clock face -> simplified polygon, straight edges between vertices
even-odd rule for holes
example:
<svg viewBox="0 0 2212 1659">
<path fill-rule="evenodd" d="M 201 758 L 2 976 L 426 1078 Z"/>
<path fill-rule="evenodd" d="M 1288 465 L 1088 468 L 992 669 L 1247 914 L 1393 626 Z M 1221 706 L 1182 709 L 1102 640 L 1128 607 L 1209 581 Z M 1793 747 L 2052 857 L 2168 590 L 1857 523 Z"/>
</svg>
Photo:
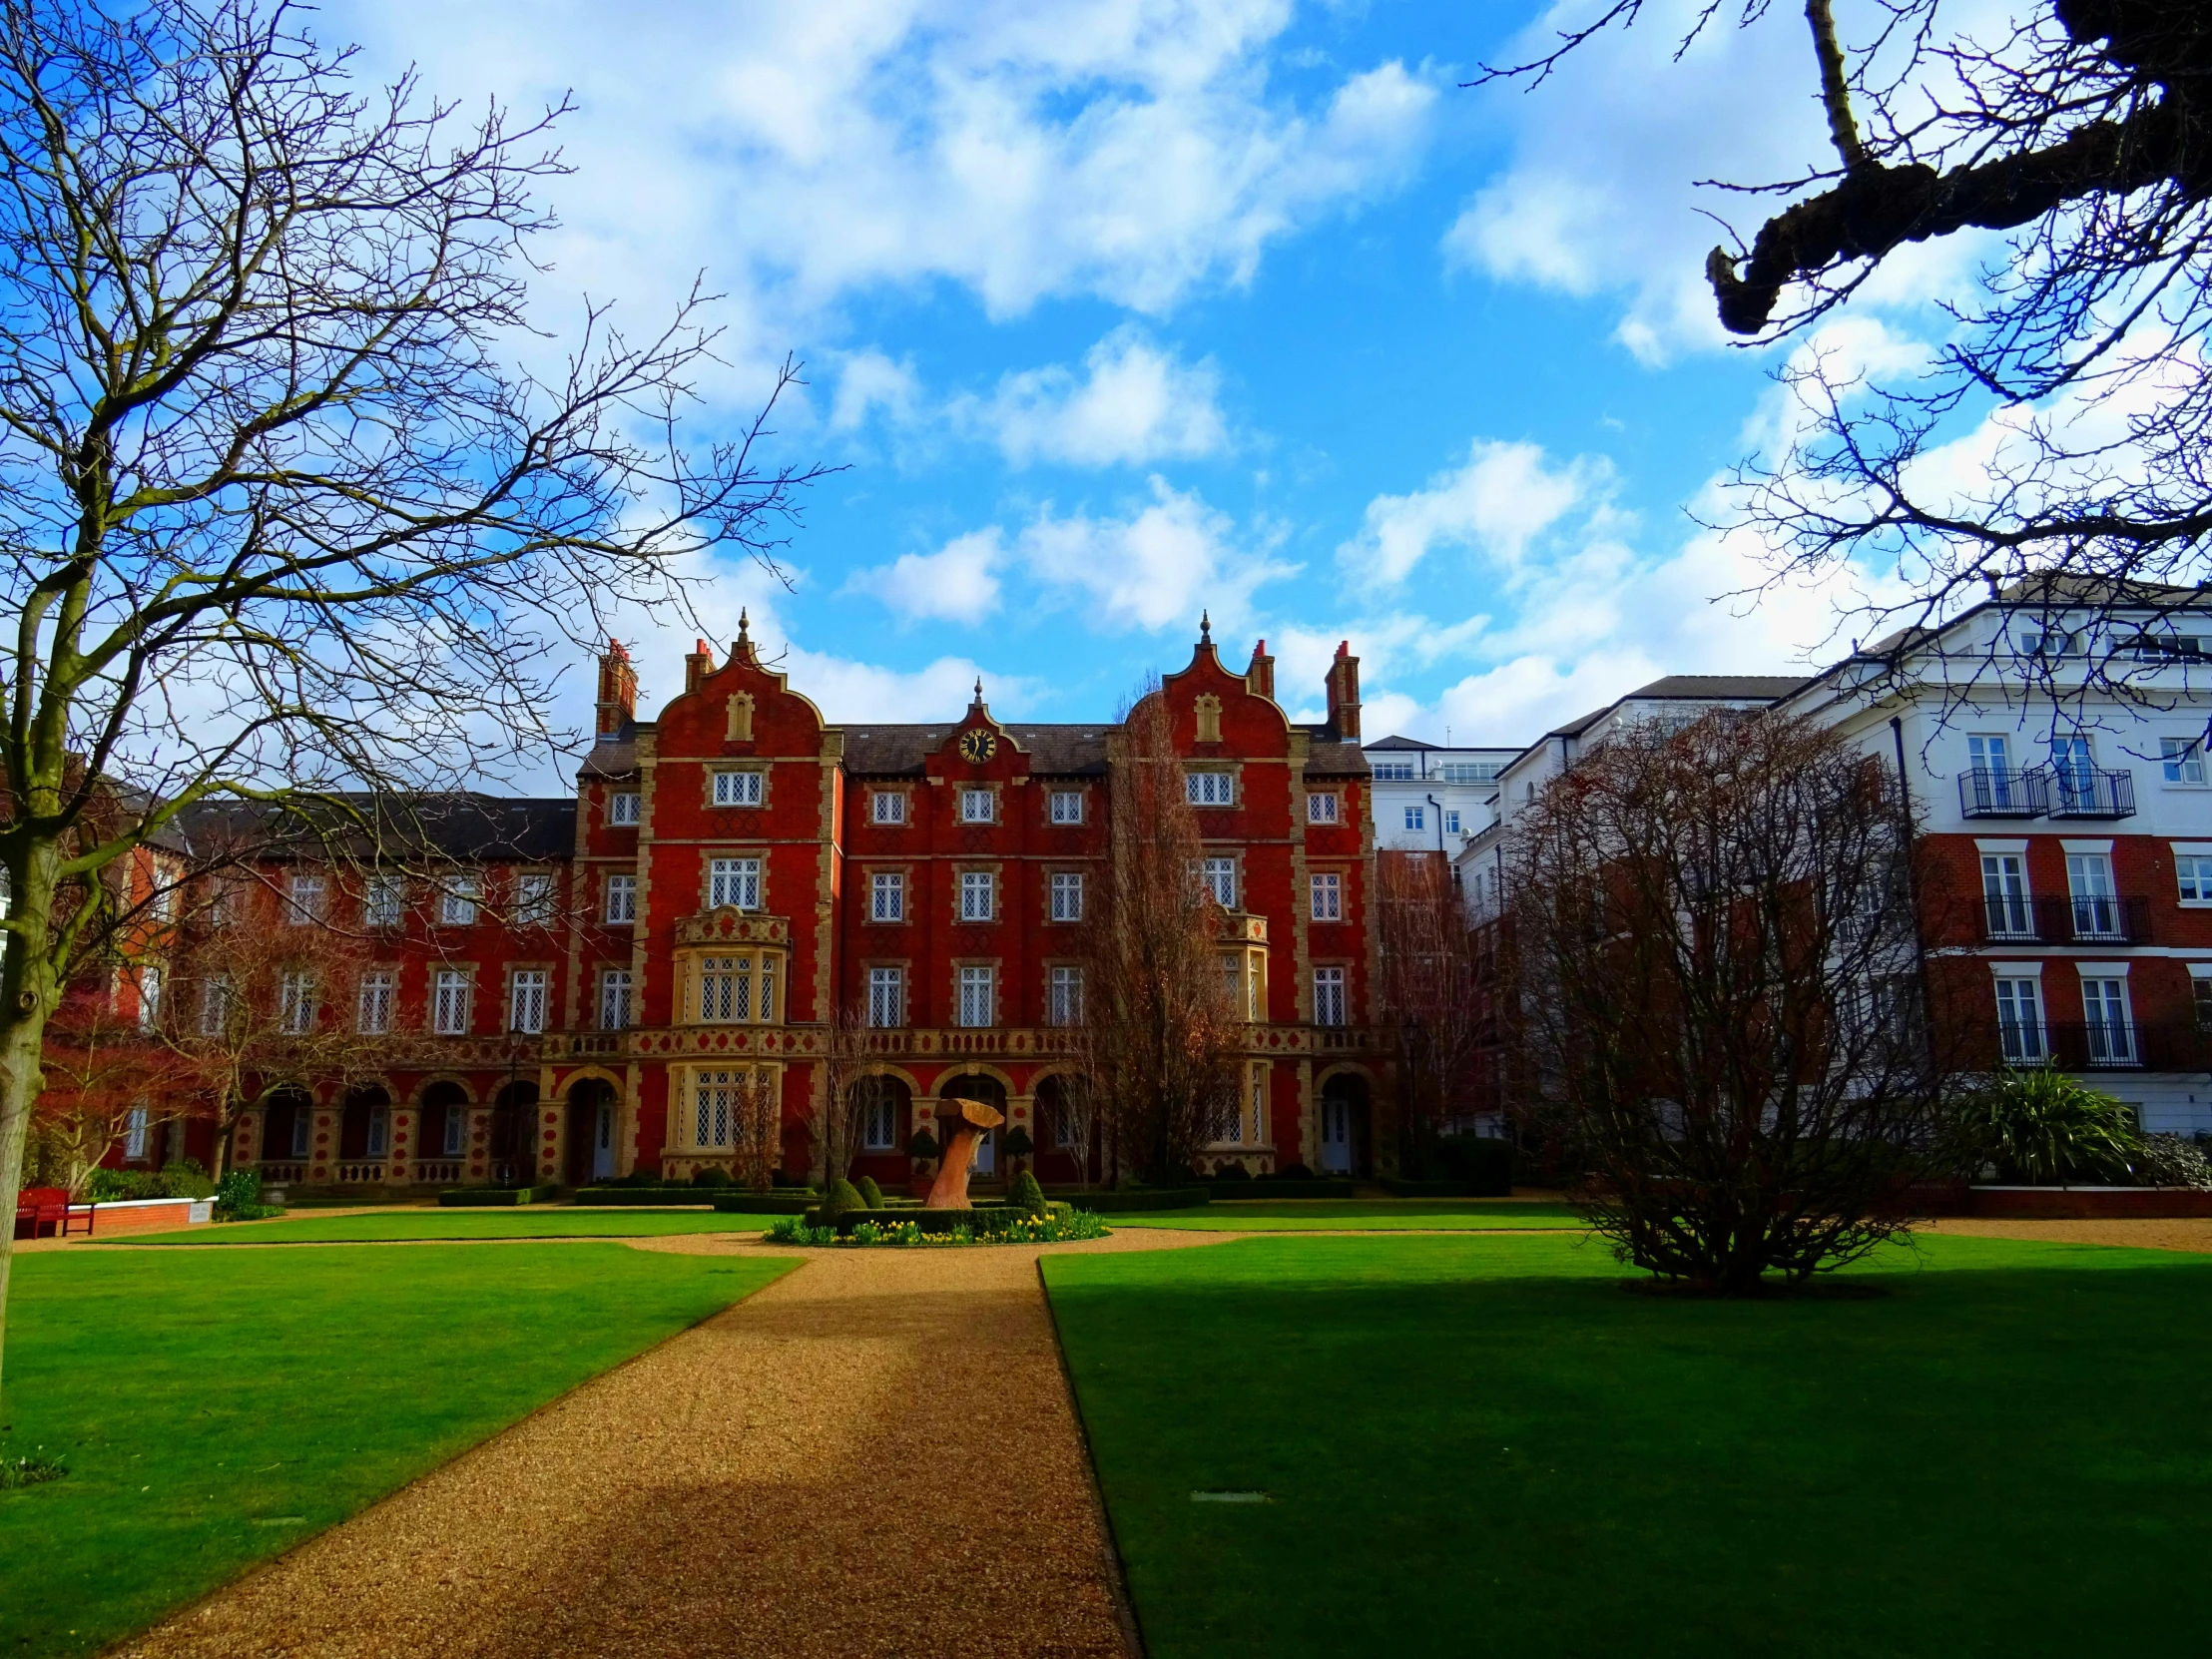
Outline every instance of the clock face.
<svg viewBox="0 0 2212 1659">
<path fill-rule="evenodd" d="M 958 743 L 958 753 L 970 763 L 981 764 L 991 759 L 997 748 L 996 735 L 986 730 L 974 729 L 963 733 Z"/>
</svg>

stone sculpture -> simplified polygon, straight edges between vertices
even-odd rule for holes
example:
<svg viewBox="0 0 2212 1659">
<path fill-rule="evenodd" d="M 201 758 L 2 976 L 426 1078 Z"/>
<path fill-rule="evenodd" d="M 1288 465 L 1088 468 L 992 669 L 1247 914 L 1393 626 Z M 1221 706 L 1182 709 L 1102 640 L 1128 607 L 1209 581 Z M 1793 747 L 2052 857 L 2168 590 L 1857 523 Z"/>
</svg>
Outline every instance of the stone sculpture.
<svg viewBox="0 0 2212 1659">
<path fill-rule="evenodd" d="M 970 1168 L 981 1136 L 1006 1121 L 1000 1112 L 981 1102 L 962 1099 L 947 1099 L 948 1126 L 942 1160 L 927 1197 L 926 1207 L 934 1209 L 972 1209 L 967 1190 Z"/>
</svg>

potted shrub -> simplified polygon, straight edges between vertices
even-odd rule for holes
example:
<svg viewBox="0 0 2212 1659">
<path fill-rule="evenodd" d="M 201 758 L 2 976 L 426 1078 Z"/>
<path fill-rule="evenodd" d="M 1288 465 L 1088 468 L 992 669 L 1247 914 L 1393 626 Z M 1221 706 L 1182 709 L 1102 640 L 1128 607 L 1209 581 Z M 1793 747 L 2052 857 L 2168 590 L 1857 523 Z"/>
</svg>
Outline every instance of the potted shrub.
<svg viewBox="0 0 2212 1659">
<path fill-rule="evenodd" d="M 1027 1162 L 1034 1149 L 1034 1142 L 1025 1127 L 1016 1125 L 1009 1129 L 1004 1138 L 1003 1147 L 1009 1161 L 1009 1178 L 1018 1177 L 1027 1169 Z"/>
</svg>

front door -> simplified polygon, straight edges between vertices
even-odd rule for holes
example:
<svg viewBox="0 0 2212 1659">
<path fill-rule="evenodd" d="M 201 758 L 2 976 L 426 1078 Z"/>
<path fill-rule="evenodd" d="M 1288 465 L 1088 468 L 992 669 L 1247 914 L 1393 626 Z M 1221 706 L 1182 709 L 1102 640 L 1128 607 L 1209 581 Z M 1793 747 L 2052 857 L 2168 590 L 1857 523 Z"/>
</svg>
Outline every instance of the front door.
<svg viewBox="0 0 2212 1659">
<path fill-rule="evenodd" d="M 595 1181 L 611 1179 L 614 1174 L 614 1106 L 612 1100 L 603 1100 L 597 1107 L 592 1132 L 592 1176 Z"/>
<path fill-rule="evenodd" d="M 1352 1171 L 1351 1124 L 1349 1103 L 1341 1099 L 1325 1098 L 1322 1104 L 1322 1147 L 1321 1156 L 1323 1171 L 1336 1174 L 1348 1174 Z"/>
<path fill-rule="evenodd" d="M 995 1130 L 985 1130 L 978 1139 L 971 1168 L 973 1175 L 988 1177 L 995 1175 Z"/>
</svg>

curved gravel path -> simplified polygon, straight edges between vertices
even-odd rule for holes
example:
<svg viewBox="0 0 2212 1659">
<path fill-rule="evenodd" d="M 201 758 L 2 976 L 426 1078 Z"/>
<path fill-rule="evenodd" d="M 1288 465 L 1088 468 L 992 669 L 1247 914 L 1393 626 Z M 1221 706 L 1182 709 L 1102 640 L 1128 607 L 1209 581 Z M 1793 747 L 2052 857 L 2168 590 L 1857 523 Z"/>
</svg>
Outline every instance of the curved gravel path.
<svg viewBox="0 0 2212 1659">
<path fill-rule="evenodd" d="M 1132 1652 L 1110 1551 L 1036 1271 L 1037 1248 L 806 1251 L 806 1265 L 737 1307 L 578 1389 L 415 1483 L 116 1650 L 132 1656 L 468 1656 L 472 1659 L 717 1656 L 1124 1655 Z M 1219 1242 L 1223 1234 L 1127 1232 L 1051 1251 L 1175 1249 Z M 764 1252 L 720 1235 L 685 1235 L 635 1241 L 641 1248 L 707 1254 Z"/>
</svg>

